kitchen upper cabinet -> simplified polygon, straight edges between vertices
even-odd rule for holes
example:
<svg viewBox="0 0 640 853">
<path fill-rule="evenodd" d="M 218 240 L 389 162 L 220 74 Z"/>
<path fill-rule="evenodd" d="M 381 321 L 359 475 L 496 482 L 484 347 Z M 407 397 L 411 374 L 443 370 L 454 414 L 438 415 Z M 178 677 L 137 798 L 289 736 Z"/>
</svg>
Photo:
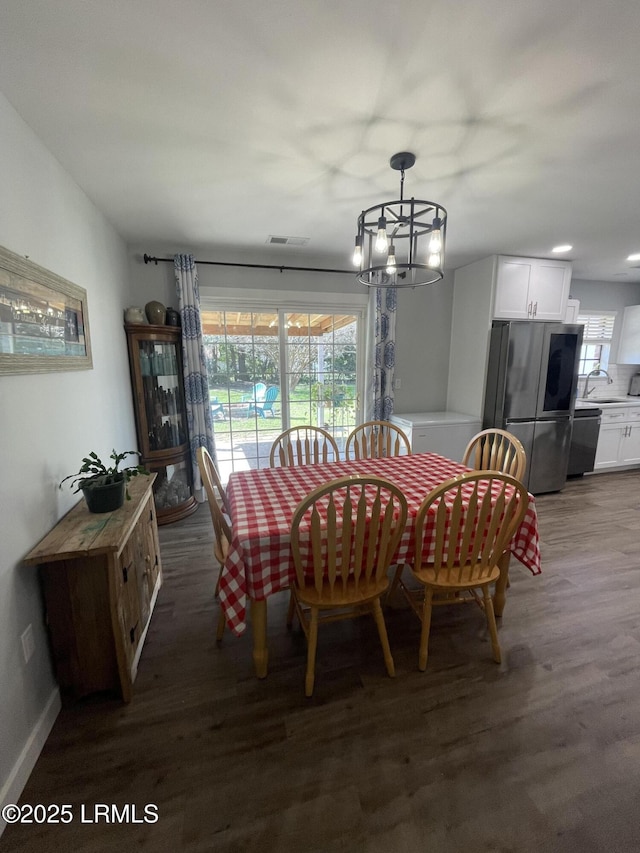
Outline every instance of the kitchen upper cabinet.
<svg viewBox="0 0 640 853">
<path fill-rule="evenodd" d="M 500 319 L 538 320 L 563 322 L 567 306 L 571 275 L 571 263 L 566 261 L 499 256 L 497 260 L 495 290 L 494 317 Z"/>
<path fill-rule="evenodd" d="M 570 297 L 567 301 L 563 322 L 569 324 L 577 324 L 580 308 L 580 301 Z"/>
<path fill-rule="evenodd" d="M 617 363 L 626 364 L 640 364 L 640 305 L 627 306 L 624 310 L 622 327 L 617 358 Z"/>
</svg>

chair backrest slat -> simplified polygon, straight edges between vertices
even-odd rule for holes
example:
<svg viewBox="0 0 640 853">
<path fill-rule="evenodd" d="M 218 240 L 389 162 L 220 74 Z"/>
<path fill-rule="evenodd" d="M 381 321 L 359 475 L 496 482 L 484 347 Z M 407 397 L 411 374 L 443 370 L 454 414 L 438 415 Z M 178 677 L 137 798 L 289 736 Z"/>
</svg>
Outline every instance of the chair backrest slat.
<svg viewBox="0 0 640 853">
<path fill-rule="evenodd" d="M 337 443 L 331 434 L 322 428 L 309 425 L 293 427 L 282 432 L 273 443 L 270 452 L 270 467 L 275 467 L 277 461 L 281 467 L 294 466 L 339 460 L 339 449 Z"/>
<path fill-rule="evenodd" d="M 362 423 L 352 431 L 346 441 L 345 458 L 361 459 L 366 458 L 379 458 L 402 455 L 402 453 L 411 454 L 411 445 L 406 435 L 399 427 L 387 421 L 375 420 Z"/>
<path fill-rule="evenodd" d="M 357 477 L 349 476 L 336 479 L 316 489 L 301 502 L 294 513 L 291 540 L 296 572 L 296 582 L 301 589 L 312 580 L 304 570 L 312 569 L 314 586 L 318 593 L 323 589 L 340 594 L 351 581 L 359 589 L 380 581 L 386 572 L 404 529 L 407 515 L 407 503 L 400 489 L 386 480 L 370 476 Z"/>
<path fill-rule="evenodd" d="M 353 504 L 351 492 L 347 490 L 342 510 L 342 516 L 341 555 L 350 554 L 352 549 L 352 544 L 354 536 Z M 341 558 L 340 571 L 340 578 L 344 589 L 348 580 L 350 568 L 349 561 Z M 338 519 L 336 514 L 335 524 L 338 525 Z"/>
<path fill-rule="evenodd" d="M 220 494 L 220 499 L 229 518 L 230 516 L 230 509 L 227 495 L 221 483 L 214 461 L 206 448 L 202 446 L 197 449 L 196 456 L 201 478 L 206 492 L 215 535 L 214 552 L 219 562 L 224 562 L 226 545 L 231 542 L 232 534 L 230 523 L 222 511 L 216 493 L 216 487 Z"/>
<path fill-rule="evenodd" d="M 462 463 L 479 471 L 494 471 L 508 474 L 520 480 L 523 478 L 526 468 L 526 453 L 523 446 L 517 437 L 507 431 L 496 428 L 489 428 L 478 433 L 471 439 L 466 448 Z"/>
<path fill-rule="evenodd" d="M 489 576 L 523 520 L 529 501 L 528 493 L 520 481 L 514 477 L 496 472 L 473 471 L 453 478 L 440 485 L 426 496 L 416 516 L 416 547 L 415 568 L 417 572 L 424 566 L 433 567 L 437 581 L 461 582 L 471 569 L 475 578 L 481 579 Z M 432 554 L 425 554 L 425 532 L 435 526 Z"/>
</svg>

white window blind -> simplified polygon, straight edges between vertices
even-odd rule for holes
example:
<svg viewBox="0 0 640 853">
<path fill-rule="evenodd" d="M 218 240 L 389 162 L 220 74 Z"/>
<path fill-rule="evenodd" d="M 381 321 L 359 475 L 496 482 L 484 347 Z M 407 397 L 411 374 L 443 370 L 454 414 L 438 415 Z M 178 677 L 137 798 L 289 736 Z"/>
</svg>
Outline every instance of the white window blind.
<svg viewBox="0 0 640 853">
<path fill-rule="evenodd" d="M 597 369 L 604 369 L 608 367 L 613 332 L 616 316 L 615 312 L 585 312 L 578 315 L 577 322 L 584 326 L 583 337 L 579 365 L 579 375 L 584 376 Z"/>
<path fill-rule="evenodd" d="M 583 343 L 607 343 L 612 340 L 615 318 L 615 314 L 609 313 L 600 313 L 586 314 L 587 313 L 578 315 L 578 323 L 584 325 L 583 339 Z"/>
</svg>

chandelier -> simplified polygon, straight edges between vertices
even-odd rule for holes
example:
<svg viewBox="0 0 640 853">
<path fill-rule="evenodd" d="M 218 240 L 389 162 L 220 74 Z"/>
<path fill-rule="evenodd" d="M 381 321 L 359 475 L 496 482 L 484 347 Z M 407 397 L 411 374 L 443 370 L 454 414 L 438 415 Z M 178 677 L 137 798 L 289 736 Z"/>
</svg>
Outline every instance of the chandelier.
<svg viewBox="0 0 640 853">
<path fill-rule="evenodd" d="M 399 200 L 385 202 L 363 210 L 358 219 L 358 229 L 352 263 L 359 268 L 358 278 L 361 283 L 374 287 L 412 287 L 431 284 L 443 279 L 447 210 L 435 202 L 403 198 L 405 170 L 414 166 L 416 156 L 409 152 L 401 152 L 391 156 L 390 167 L 401 173 Z"/>
</svg>

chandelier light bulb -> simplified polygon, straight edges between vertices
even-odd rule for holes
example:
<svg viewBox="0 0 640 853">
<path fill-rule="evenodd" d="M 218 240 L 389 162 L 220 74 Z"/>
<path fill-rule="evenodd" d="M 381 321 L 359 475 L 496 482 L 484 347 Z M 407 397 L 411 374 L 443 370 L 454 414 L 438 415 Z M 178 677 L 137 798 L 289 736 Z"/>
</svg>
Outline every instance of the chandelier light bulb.
<svg viewBox="0 0 640 853">
<path fill-rule="evenodd" d="M 440 253 L 442 249 L 441 219 L 436 217 L 433 221 L 431 234 L 428 248 L 430 253 Z"/>
<path fill-rule="evenodd" d="M 417 157 L 412 152 L 402 151 L 391 155 L 389 166 L 400 175 L 399 195 L 395 195 L 395 200 L 382 201 L 362 210 L 357 221 L 355 248 L 352 262 L 359 268 L 356 273 L 357 279 L 361 284 L 374 288 L 389 288 L 397 289 L 432 284 L 443 279 L 445 266 L 445 249 L 447 242 L 447 210 L 436 202 L 416 198 L 404 192 L 405 172 L 414 166 Z"/>
<path fill-rule="evenodd" d="M 384 216 L 380 216 L 378 222 L 378 228 L 375 246 L 377 252 L 382 253 L 386 253 L 388 249 L 388 240 L 386 230 L 386 219 Z"/>
<path fill-rule="evenodd" d="M 397 269 L 396 266 L 395 249 L 392 243 L 389 249 L 387 260 L 386 272 L 391 275 L 396 273 Z"/>
<path fill-rule="evenodd" d="M 362 251 L 361 238 L 358 236 L 356 236 L 355 241 L 355 246 L 352 260 L 355 267 L 360 267 L 362 262 Z"/>
</svg>

